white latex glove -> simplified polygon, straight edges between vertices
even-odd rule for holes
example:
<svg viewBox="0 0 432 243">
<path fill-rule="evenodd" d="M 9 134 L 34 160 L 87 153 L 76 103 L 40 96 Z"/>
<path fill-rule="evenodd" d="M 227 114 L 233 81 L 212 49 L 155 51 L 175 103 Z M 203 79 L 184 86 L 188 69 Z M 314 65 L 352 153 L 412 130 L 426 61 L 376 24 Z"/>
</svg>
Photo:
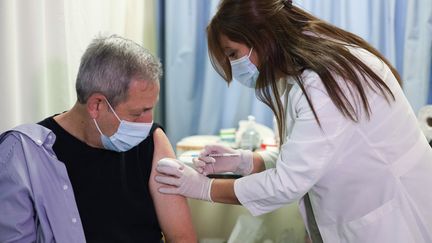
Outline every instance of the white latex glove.
<svg viewBox="0 0 432 243">
<path fill-rule="evenodd" d="M 201 152 L 198 158 L 194 158 L 193 161 L 195 167 L 197 171 L 205 175 L 216 173 L 231 172 L 242 175 L 247 175 L 251 173 L 253 169 L 253 152 L 248 150 L 240 150 L 242 149 L 235 150 L 231 148 L 221 145 L 214 144 L 216 145 L 207 145 Z M 210 157 L 209 154 L 236 154 L 239 156 L 231 157 Z"/>
<path fill-rule="evenodd" d="M 168 185 L 171 187 L 162 187 L 157 190 L 160 192 L 166 194 L 177 194 L 196 199 L 204 200 L 212 202 L 210 194 L 211 186 L 213 180 L 199 173 L 192 168 L 175 159 L 167 158 L 160 159 L 157 164 L 156 170 L 165 175 L 159 175 L 154 178 L 159 183 Z"/>
</svg>

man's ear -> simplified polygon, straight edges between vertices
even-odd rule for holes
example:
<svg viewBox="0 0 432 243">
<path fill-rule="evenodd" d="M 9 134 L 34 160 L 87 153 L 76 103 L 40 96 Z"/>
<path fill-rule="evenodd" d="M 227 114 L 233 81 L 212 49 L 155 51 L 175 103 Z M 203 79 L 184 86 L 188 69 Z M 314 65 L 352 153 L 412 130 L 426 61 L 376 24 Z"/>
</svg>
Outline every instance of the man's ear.
<svg viewBox="0 0 432 243">
<path fill-rule="evenodd" d="M 86 105 L 87 111 L 92 119 L 94 119 L 98 118 L 100 110 L 102 109 L 106 109 L 106 108 L 105 96 L 99 93 L 95 93 L 91 95 L 90 96 L 87 101 Z"/>
</svg>

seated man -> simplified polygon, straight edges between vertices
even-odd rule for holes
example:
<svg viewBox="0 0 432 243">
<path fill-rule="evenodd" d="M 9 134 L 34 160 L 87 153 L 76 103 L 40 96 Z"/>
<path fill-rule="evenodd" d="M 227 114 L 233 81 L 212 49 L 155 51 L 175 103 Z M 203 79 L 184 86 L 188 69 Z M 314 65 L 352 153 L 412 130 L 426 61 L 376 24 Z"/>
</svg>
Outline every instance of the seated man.
<svg viewBox="0 0 432 243">
<path fill-rule="evenodd" d="M 163 237 L 168 242 L 197 242 L 186 199 L 181 196 L 169 196 L 157 193 L 158 184 L 154 179 L 156 162 L 165 157 L 175 157 L 172 148 L 161 127 L 154 123 L 152 113 L 159 95 L 159 79 L 161 75 L 161 64 L 148 51 L 132 41 L 116 36 L 95 39 L 88 47 L 82 58 L 76 82 L 78 100 L 69 111 L 49 117 L 37 124 L 20 126 L 0 136 L 0 242 L 161 242 Z"/>
</svg>

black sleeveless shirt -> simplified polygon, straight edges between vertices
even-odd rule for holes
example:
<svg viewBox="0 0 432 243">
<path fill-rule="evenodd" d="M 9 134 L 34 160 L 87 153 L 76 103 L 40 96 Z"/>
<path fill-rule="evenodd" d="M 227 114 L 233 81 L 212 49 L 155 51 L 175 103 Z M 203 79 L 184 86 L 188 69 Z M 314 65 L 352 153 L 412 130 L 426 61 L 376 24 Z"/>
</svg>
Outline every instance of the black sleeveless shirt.
<svg viewBox="0 0 432 243">
<path fill-rule="evenodd" d="M 57 136 L 53 148 L 59 160 L 65 164 L 72 186 L 87 242 L 120 242 L 124 243 L 133 242 L 159 243 L 162 237 L 153 202 L 150 194 L 148 181 L 151 173 L 154 145 L 152 133 L 159 125 L 153 124 L 148 137 L 137 146 L 126 152 L 118 152 L 90 147 L 67 132 L 51 116 L 38 123 L 52 131 Z"/>
</svg>

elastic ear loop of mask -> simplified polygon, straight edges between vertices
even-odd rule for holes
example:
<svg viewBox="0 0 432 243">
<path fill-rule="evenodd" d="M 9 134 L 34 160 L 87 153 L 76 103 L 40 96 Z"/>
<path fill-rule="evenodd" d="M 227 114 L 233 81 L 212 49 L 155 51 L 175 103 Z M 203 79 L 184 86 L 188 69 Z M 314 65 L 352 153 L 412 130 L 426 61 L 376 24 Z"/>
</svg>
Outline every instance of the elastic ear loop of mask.
<svg viewBox="0 0 432 243">
<path fill-rule="evenodd" d="M 97 123 L 95 119 L 93 119 L 94 122 L 97 129 L 102 136 L 103 134 Z"/>
<path fill-rule="evenodd" d="M 104 97 L 104 98 L 112 112 L 113 112 L 115 116 L 118 120 L 120 122 L 121 122 L 120 118 L 118 116 L 111 105 L 108 100 Z"/>
<path fill-rule="evenodd" d="M 248 55 L 248 59 L 250 57 L 253 50 L 253 47 L 252 47 Z"/>
<path fill-rule="evenodd" d="M 121 122 L 120 118 L 118 116 L 109 102 L 106 98 L 105 96 L 104 98 L 108 105 L 111 110 L 115 116 L 117 118 L 119 122 Z M 99 131 L 99 133 L 103 135 L 103 134 L 95 119 L 93 119 L 94 122 L 98 131 Z"/>
</svg>

